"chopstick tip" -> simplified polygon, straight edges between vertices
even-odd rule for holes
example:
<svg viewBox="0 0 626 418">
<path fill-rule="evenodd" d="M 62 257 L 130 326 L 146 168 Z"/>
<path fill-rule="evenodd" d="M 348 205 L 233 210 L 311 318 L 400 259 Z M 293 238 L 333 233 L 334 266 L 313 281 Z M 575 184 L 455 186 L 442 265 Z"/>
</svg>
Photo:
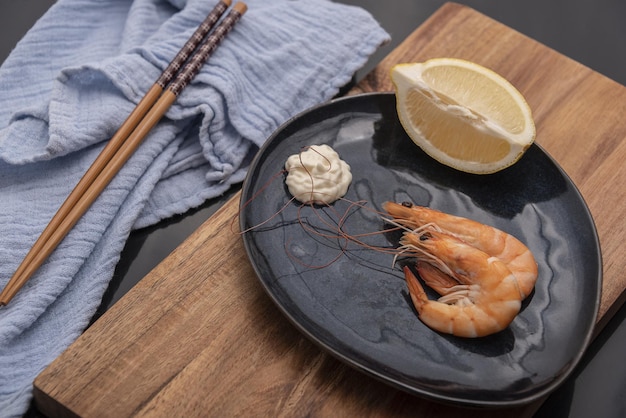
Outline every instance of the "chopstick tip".
<svg viewBox="0 0 626 418">
<path fill-rule="evenodd" d="M 222 1 L 228 8 L 231 5 L 232 1 L 233 0 L 222 0 Z"/>
<path fill-rule="evenodd" d="M 8 284 L 0 293 L 0 308 L 7 305 L 10 302 L 14 295 L 14 292 L 9 291 L 8 286 Z"/>
</svg>

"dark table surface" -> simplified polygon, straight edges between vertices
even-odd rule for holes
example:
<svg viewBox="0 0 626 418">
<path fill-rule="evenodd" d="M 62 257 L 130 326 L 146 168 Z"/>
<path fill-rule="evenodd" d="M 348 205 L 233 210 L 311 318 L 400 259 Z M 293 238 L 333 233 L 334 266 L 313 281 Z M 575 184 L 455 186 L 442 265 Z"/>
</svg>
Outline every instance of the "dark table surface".
<svg viewBox="0 0 626 418">
<path fill-rule="evenodd" d="M 607 76 L 626 86 L 626 49 L 622 46 L 626 39 L 626 2 L 622 0 L 529 0 L 523 1 L 501 0 L 471 0 L 459 2 L 475 9 Z M 622 307 L 608 325 L 591 345 L 574 373 L 559 389 L 554 392 L 538 412 L 535 417 L 626 417 L 626 364 L 623 353 L 626 346 L 626 307 Z M 132 233 L 123 252 L 112 282 L 99 311 L 103 312 L 121 297 L 221 206 L 233 193 L 207 202 L 199 208 L 151 227 L 136 231 Z M 396 46 L 445 2 L 441 0 L 349 0 L 342 3 L 358 5 L 370 11 L 392 36 L 392 42 L 379 50 L 364 68 L 356 74 L 356 79 L 362 77 Z M 0 1 L 0 63 L 4 60 L 18 41 L 34 23 L 55 2 L 51 0 L 31 0 L 13 1 Z M 37 411 L 30 411 L 28 415 L 37 416 Z"/>
</svg>

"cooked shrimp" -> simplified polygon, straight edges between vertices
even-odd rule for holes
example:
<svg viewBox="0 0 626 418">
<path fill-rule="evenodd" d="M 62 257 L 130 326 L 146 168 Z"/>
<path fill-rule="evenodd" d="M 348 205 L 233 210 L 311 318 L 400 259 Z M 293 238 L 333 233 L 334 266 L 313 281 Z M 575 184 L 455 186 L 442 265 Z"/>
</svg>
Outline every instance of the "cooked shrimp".
<svg viewBox="0 0 626 418">
<path fill-rule="evenodd" d="M 523 297 L 516 278 L 502 261 L 448 234 L 428 229 L 426 232 L 405 232 L 401 240 L 401 251 L 417 257 L 418 263 L 426 265 L 428 269 L 440 270 L 447 273 L 421 276 L 427 284 L 442 296 L 437 300 L 429 299 L 419 281 L 407 266 L 404 270 L 411 298 L 421 320 L 428 326 L 438 331 L 461 337 L 479 337 L 496 333 L 508 327 L 520 310 Z"/>
<path fill-rule="evenodd" d="M 515 276 L 518 282 L 524 298 L 528 296 L 532 291 L 536 282 L 538 273 L 537 264 L 531 252 L 526 245 L 513 236 L 496 228 L 465 218 L 444 213 L 436 210 L 406 202 L 401 204 L 387 201 L 383 206 L 392 218 L 394 223 L 413 230 L 420 228 L 426 225 L 431 225 L 438 230 L 448 233 L 456 237 L 493 257 L 499 258 Z"/>
</svg>

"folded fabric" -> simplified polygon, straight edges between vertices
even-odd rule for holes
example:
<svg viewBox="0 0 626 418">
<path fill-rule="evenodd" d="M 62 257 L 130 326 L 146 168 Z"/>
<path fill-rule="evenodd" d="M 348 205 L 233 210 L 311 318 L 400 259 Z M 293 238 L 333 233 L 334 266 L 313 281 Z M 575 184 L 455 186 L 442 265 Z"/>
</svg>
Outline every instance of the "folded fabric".
<svg viewBox="0 0 626 418">
<path fill-rule="evenodd" d="M 45 263 L 6 307 L 0 308 L 0 416 L 22 416 L 30 403 L 33 379 L 84 330 L 100 302 L 131 229 L 150 225 L 196 206 L 243 180 L 250 157 L 280 124 L 306 108 L 332 98 L 389 36 L 365 10 L 324 0 L 249 0 L 246 14 L 127 163 Z M 31 29 L 0 68 L 0 286 L 4 286 L 40 233 L 108 140 L 213 6 L 217 0 L 134 0 L 59 0 Z"/>
</svg>

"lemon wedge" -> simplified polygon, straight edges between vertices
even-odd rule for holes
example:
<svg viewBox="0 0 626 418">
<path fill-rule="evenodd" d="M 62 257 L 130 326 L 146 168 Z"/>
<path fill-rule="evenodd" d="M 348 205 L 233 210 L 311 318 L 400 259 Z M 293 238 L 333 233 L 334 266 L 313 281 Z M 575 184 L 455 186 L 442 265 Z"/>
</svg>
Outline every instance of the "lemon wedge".
<svg viewBox="0 0 626 418">
<path fill-rule="evenodd" d="M 536 132 L 530 108 L 523 96 L 510 82 L 491 70 L 472 62 L 453 58 L 436 58 L 420 63 L 396 64 L 391 71 L 391 78 L 395 88 L 397 112 L 401 123 L 410 138 L 429 155 L 443 164 L 468 173 L 485 174 L 497 172 L 517 162 L 534 141 Z"/>
</svg>

